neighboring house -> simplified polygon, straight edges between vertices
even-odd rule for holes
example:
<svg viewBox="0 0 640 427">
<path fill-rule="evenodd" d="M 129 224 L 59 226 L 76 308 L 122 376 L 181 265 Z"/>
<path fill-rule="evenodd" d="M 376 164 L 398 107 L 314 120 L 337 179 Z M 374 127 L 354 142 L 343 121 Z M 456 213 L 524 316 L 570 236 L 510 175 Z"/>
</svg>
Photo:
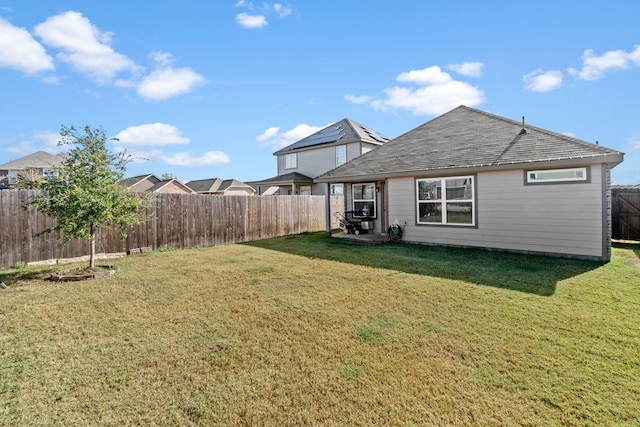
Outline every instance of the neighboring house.
<svg viewBox="0 0 640 427">
<path fill-rule="evenodd" d="M 255 189 L 248 184 L 232 179 L 223 180 L 218 178 L 206 179 L 189 181 L 186 185 L 194 192 L 200 194 L 225 195 L 255 195 Z"/>
<path fill-rule="evenodd" d="M 130 191 L 138 193 L 169 193 L 190 194 L 194 192 L 191 189 L 176 179 L 171 179 L 163 180 L 152 174 L 146 174 L 123 179 L 118 183 L 130 189 Z"/>
<path fill-rule="evenodd" d="M 322 174 L 354 159 L 386 143 L 389 139 L 379 133 L 352 120 L 345 118 L 307 137 L 279 150 L 274 153 L 277 158 L 277 176 L 267 179 L 249 183 L 262 195 L 278 194 L 282 195 L 297 194 L 306 195 L 325 194 L 324 185 L 314 185 L 313 179 Z M 331 194 L 342 194 L 341 183 L 330 188 Z"/>
<path fill-rule="evenodd" d="M 354 209 L 368 207 L 374 219 L 374 230 L 384 233 L 392 222 L 398 221 L 403 228 L 402 239 L 410 242 L 486 248 L 605 260 L 610 259 L 611 231 L 610 170 L 624 160 L 624 153 L 563 135 L 514 121 L 465 106 L 461 106 L 406 133 L 373 151 L 315 179 L 327 188 L 333 183 L 345 183 L 347 204 Z"/>
<path fill-rule="evenodd" d="M 4 164 L 0 165 L 0 189 L 6 189 L 17 184 L 19 180 L 23 179 L 34 180 L 40 179 L 50 173 L 58 173 L 51 169 L 61 166 L 67 156 L 63 153 L 55 155 L 43 151 L 39 151 Z"/>
</svg>

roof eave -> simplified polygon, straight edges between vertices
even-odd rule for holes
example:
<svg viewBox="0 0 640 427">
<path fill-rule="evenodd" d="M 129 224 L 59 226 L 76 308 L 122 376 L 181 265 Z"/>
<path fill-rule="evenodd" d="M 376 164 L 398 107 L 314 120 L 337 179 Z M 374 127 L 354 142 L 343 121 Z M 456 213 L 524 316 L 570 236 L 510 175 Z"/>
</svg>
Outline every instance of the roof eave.
<svg viewBox="0 0 640 427">
<path fill-rule="evenodd" d="M 377 180 L 389 178 L 395 178 L 411 176 L 421 176 L 439 174 L 455 175 L 461 173 L 474 173 L 488 171 L 494 171 L 514 169 L 520 169 L 530 165 L 560 167 L 574 166 L 590 164 L 607 163 L 611 169 L 622 162 L 624 158 L 624 153 L 618 152 L 614 154 L 610 154 L 564 158 L 530 160 L 528 161 L 508 162 L 459 166 L 452 166 L 389 172 L 380 172 L 363 174 L 338 175 L 325 177 L 321 176 L 314 179 L 314 183 L 345 182 L 368 180 Z M 604 161 L 593 161 L 597 158 Z"/>
</svg>

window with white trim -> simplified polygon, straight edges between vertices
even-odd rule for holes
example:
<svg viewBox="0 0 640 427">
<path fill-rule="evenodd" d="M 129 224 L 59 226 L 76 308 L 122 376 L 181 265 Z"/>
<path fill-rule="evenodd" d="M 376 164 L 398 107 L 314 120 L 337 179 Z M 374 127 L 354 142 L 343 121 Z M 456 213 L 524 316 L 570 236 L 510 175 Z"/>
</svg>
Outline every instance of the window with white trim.
<svg viewBox="0 0 640 427">
<path fill-rule="evenodd" d="M 9 170 L 8 172 L 9 184 L 12 185 L 17 183 L 18 181 L 18 175 L 16 170 Z"/>
<path fill-rule="evenodd" d="M 340 183 L 341 184 L 331 184 L 330 187 L 330 193 L 331 195 L 342 196 L 344 195 L 344 184 Z"/>
<path fill-rule="evenodd" d="M 285 163 L 284 168 L 287 169 L 293 169 L 297 168 L 297 153 L 293 153 L 291 154 L 286 154 L 284 159 Z"/>
<path fill-rule="evenodd" d="M 59 176 L 59 171 L 55 169 L 50 169 L 44 168 L 43 171 L 43 177 L 45 178 L 50 176 L 51 177 L 58 178 Z"/>
<path fill-rule="evenodd" d="M 347 149 L 346 145 L 340 145 L 335 147 L 336 159 L 336 167 L 346 163 L 347 161 Z"/>
<path fill-rule="evenodd" d="M 532 170 L 526 172 L 526 180 L 527 184 L 544 183 L 577 182 L 587 182 L 589 178 L 588 175 L 588 171 L 586 167 L 581 167 L 577 168 L 550 169 L 544 170 Z"/>
<path fill-rule="evenodd" d="M 355 217 L 376 217 L 375 185 L 372 183 L 365 183 L 361 184 L 352 184 L 353 208 Z"/>
<path fill-rule="evenodd" d="M 473 176 L 462 176 L 460 177 L 428 178 L 416 180 L 417 204 L 417 224 L 475 226 L 475 185 Z"/>
</svg>

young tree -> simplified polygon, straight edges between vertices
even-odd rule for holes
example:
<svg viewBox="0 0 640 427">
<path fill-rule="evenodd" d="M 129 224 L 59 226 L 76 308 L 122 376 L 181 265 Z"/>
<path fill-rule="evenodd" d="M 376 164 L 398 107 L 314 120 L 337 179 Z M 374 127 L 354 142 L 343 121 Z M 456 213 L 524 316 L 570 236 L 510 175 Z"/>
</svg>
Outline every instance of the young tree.
<svg viewBox="0 0 640 427">
<path fill-rule="evenodd" d="M 123 177 L 129 158 L 125 153 L 112 154 L 105 145 L 107 140 L 104 130 L 85 127 L 82 135 L 73 127 L 63 127 L 60 133 L 61 137 L 59 144 L 72 146 L 64 163 L 56 169 L 59 173 L 46 176 L 41 185 L 42 193 L 28 204 L 57 220 L 57 226 L 44 232 L 62 230 L 64 233 L 63 244 L 73 238 L 90 240 L 90 268 L 95 267 L 96 234 L 100 228 L 107 226 L 119 226 L 122 238 L 126 238 L 126 228 L 140 221 L 139 213 L 144 207 L 144 200 L 118 183 Z"/>
<path fill-rule="evenodd" d="M 163 180 L 166 180 L 177 179 L 177 178 L 174 174 L 170 173 L 163 173 L 160 178 Z"/>
</svg>

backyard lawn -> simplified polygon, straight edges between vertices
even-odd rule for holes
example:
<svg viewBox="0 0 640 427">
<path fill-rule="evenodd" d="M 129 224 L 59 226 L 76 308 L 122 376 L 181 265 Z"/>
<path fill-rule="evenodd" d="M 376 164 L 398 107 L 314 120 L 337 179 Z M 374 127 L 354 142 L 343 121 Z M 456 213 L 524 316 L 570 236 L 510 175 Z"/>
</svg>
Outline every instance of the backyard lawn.
<svg viewBox="0 0 640 427">
<path fill-rule="evenodd" d="M 92 281 L 60 283 L 42 280 L 61 266 L 22 266 L 0 271 L 0 280 L 9 286 L 0 290 L 0 425 L 25 426 L 75 425 L 262 426 L 511 426 L 638 426 L 640 420 L 640 244 L 616 245 L 611 263 L 396 243 L 366 244 L 310 233 L 255 242 L 190 250 L 153 252 L 112 260 L 119 271 L 113 276 Z"/>
</svg>

